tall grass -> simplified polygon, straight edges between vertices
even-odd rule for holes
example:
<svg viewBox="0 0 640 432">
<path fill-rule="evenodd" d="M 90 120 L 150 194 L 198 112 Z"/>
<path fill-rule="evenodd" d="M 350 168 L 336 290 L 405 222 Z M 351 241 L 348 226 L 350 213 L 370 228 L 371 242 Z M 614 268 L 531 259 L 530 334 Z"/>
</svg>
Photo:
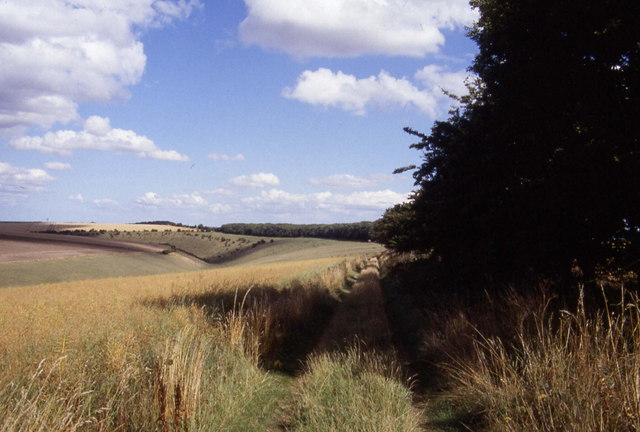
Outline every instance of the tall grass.
<svg viewBox="0 0 640 432">
<path fill-rule="evenodd" d="M 101 376 L 100 371 L 87 368 L 78 370 L 79 365 L 67 357 L 59 358 L 50 363 L 43 361 L 31 376 L 15 377 L 10 381 L 3 380 L 0 392 L 0 431 L 75 430 L 98 431 L 211 431 L 261 431 L 277 422 L 275 414 L 278 402 L 284 395 L 285 390 L 278 379 L 259 369 L 243 352 L 230 345 L 227 334 L 222 330 L 217 335 L 209 331 L 209 337 L 189 325 L 165 340 L 164 350 L 151 354 L 151 362 L 138 364 L 132 363 L 120 370 Z M 139 351 L 137 355 L 150 355 Z"/>
<path fill-rule="evenodd" d="M 305 372 L 295 386 L 291 401 L 287 407 L 286 429 L 294 432 L 335 431 L 339 430 L 365 432 L 420 431 L 421 414 L 413 405 L 409 383 L 393 349 L 378 276 L 378 260 L 372 259 L 367 263 L 361 263 L 357 268 L 362 271 L 348 293 L 342 297 L 311 355 L 306 359 Z M 346 277 L 352 280 L 354 268 L 347 268 Z"/>
<path fill-rule="evenodd" d="M 582 296 L 576 312 L 561 311 L 558 315 L 546 310 L 537 312 L 532 316 L 533 330 L 519 331 L 515 343 L 511 345 L 496 337 L 478 337 L 474 345 L 475 358 L 447 366 L 449 376 L 456 384 L 453 399 L 482 414 L 486 422 L 486 430 L 499 431 L 640 431 L 640 308 L 637 295 L 625 295 L 622 290 L 621 300 L 614 306 L 607 304 L 604 309 L 591 313 L 585 311 Z"/>
<path fill-rule="evenodd" d="M 311 274 L 330 265 L 330 260 L 311 261 L 184 274 L 79 282 L 7 289 L 0 291 L 0 364 L 0 431 L 78 430 L 89 431 L 235 431 L 265 430 L 278 422 L 277 406 L 288 390 L 282 379 L 259 368 L 255 347 L 256 339 L 251 331 L 243 331 L 245 317 L 235 311 L 208 309 L 199 304 L 173 301 L 204 294 L 245 291 L 252 286 L 270 285 L 276 289 L 287 289 L 279 283 L 296 274 Z M 166 307 L 152 307 L 159 303 Z"/>
<path fill-rule="evenodd" d="M 6 367 L 0 371 L 0 432 L 52 430 L 79 431 L 156 431 L 160 432 L 289 430 L 294 431 L 419 431 L 420 413 L 413 407 L 411 391 L 390 342 L 376 260 L 345 262 L 332 259 L 174 275 L 118 279 L 6 289 L 0 292 L 0 324 L 9 331 L 0 334 L 0 360 Z"/>
<path fill-rule="evenodd" d="M 420 430 L 420 414 L 412 405 L 411 392 L 402 380 L 402 375 L 395 359 L 388 355 L 375 354 L 370 351 L 364 352 L 357 348 L 352 348 L 342 353 L 328 353 L 312 356 L 307 365 L 308 371 L 300 380 L 296 388 L 287 424 L 287 431 L 300 432 L 351 431 L 358 432 L 411 432 Z"/>
</svg>

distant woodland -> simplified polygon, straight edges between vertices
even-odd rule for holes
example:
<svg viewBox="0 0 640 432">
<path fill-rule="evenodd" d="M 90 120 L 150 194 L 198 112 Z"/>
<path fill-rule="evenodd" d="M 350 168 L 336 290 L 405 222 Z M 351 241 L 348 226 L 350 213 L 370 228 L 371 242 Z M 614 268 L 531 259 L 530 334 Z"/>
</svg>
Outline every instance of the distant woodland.
<svg viewBox="0 0 640 432">
<path fill-rule="evenodd" d="M 358 222 L 356 223 L 316 224 L 283 224 L 263 223 L 259 224 L 235 223 L 222 225 L 217 231 L 228 234 L 236 234 L 273 237 L 309 237 L 344 240 L 367 241 L 371 238 L 373 222 Z"/>
</svg>

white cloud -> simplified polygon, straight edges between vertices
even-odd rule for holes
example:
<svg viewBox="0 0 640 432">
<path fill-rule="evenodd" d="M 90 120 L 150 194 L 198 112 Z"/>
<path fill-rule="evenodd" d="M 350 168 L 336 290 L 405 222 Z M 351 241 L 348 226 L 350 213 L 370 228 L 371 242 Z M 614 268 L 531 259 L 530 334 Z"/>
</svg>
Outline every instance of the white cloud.
<svg viewBox="0 0 640 432">
<path fill-rule="evenodd" d="M 8 163 L 0 162 L 0 191 L 12 194 L 17 194 L 21 196 L 28 192 L 37 192 L 44 191 L 47 184 L 55 180 L 55 177 L 51 176 L 44 170 L 37 168 L 29 168 L 15 167 Z"/>
<path fill-rule="evenodd" d="M 240 26 L 240 36 L 245 43 L 258 45 L 264 48 L 274 48 L 298 57 L 322 56 L 335 57 L 355 56 L 369 54 L 397 55 L 418 57 L 437 52 L 446 40 L 441 30 L 470 25 L 477 17 L 477 12 L 470 7 L 468 0 L 257 0 L 244 0 L 249 13 Z"/>
<path fill-rule="evenodd" d="M 112 0 L 105 2 L 82 0 L 4 0 L 0 9 L 0 78 L 0 129 L 24 128 L 35 125 L 48 127 L 57 122 L 64 123 L 78 118 L 77 104 L 85 102 L 103 102 L 128 96 L 127 87 L 139 82 L 145 67 L 146 60 L 141 39 L 141 30 L 151 27 L 157 27 L 189 16 L 193 9 L 201 5 L 200 0 Z"/>
<path fill-rule="evenodd" d="M 85 122 L 83 131 L 64 130 L 46 133 L 43 137 L 33 137 L 29 136 L 13 139 L 9 144 L 14 148 L 20 150 L 32 150 L 47 154 L 53 154 L 63 156 L 70 156 L 74 150 L 94 150 L 124 152 L 135 152 L 139 157 L 173 161 L 188 161 L 188 157 L 173 150 L 162 150 L 157 147 L 152 140 L 144 136 L 136 134 L 135 131 L 111 128 L 108 118 L 93 116 L 88 118 Z"/>
<path fill-rule="evenodd" d="M 375 107 L 379 109 L 390 109 L 405 108 L 412 106 L 432 117 L 437 115 L 444 110 L 444 104 L 451 104 L 451 100 L 442 92 L 442 87 L 458 92 L 463 88 L 466 71 L 448 72 L 441 68 L 434 66 L 427 66 L 416 74 L 416 79 L 420 80 L 425 88 L 420 89 L 407 78 L 396 78 L 383 71 L 376 76 L 371 76 L 367 78 L 359 78 L 339 71 L 335 73 L 327 68 L 320 68 L 315 71 L 306 70 L 300 75 L 294 88 L 285 88 L 282 93 L 284 97 L 315 105 L 338 108 L 360 115 L 364 115 L 369 107 Z"/>
<path fill-rule="evenodd" d="M 373 175 L 368 177 L 356 176 L 349 174 L 335 174 L 322 178 L 313 178 L 309 179 L 309 183 L 315 185 L 337 189 L 350 189 L 369 188 L 374 187 L 384 182 L 389 182 L 393 180 L 390 175 Z"/>
<path fill-rule="evenodd" d="M 194 192 L 183 194 L 163 195 L 153 192 L 148 192 L 134 201 L 139 205 L 147 208 L 182 209 L 199 209 L 208 208 L 211 213 L 215 214 L 228 213 L 233 210 L 233 206 L 225 203 L 210 203 L 202 197 L 200 192 Z"/>
<path fill-rule="evenodd" d="M 187 208 L 201 207 L 208 205 L 207 201 L 197 192 L 193 192 L 188 194 L 161 195 L 154 192 L 146 192 L 143 196 L 136 199 L 136 203 L 148 207 Z"/>
<path fill-rule="evenodd" d="M 235 156 L 231 156 L 224 154 L 210 153 L 212 154 L 207 155 L 208 158 L 215 161 L 241 161 L 245 160 L 245 159 L 244 155 L 240 154 L 236 154 Z"/>
<path fill-rule="evenodd" d="M 281 213 L 286 212 L 320 210 L 336 213 L 348 213 L 354 210 L 370 210 L 381 211 L 403 201 L 407 200 L 407 195 L 394 192 L 390 190 L 357 192 L 349 194 L 334 194 L 330 192 L 324 192 L 309 194 L 293 194 L 279 189 L 273 189 L 266 191 L 262 191 L 260 195 L 243 199 L 243 203 L 250 208 L 261 211 Z"/>
<path fill-rule="evenodd" d="M 74 195 L 69 195 L 68 198 L 70 200 L 78 201 L 80 202 L 84 202 L 85 200 L 82 194 L 79 193 Z"/>
<path fill-rule="evenodd" d="M 58 162 L 48 162 L 44 164 L 45 168 L 52 170 L 71 170 L 72 166 L 68 163 Z"/>
<path fill-rule="evenodd" d="M 445 98 L 443 90 L 457 96 L 461 96 L 468 93 L 468 89 L 466 88 L 465 81 L 469 75 L 469 71 L 462 70 L 451 72 L 439 65 L 429 65 L 415 73 L 415 78 L 421 82 L 425 88 L 429 89 L 434 95 L 438 95 L 442 98 Z"/>
<path fill-rule="evenodd" d="M 332 196 L 332 205 L 339 208 L 343 207 L 349 209 L 371 209 L 384 210 L 394 205 L 405 201 L 408 199 L 408 195 L 394 192 L 390 190 L 382 190 L 380 191 L 368 191 L 356 192 L 348 195 L 342 194 L 336 194 Z"/>
<path fill-rule="evenodd" d="M 279 178 L 275 175 L 271 173 L 255 173 L 255 174 L 239 176 L 231 179 L 229 183 L 233 186 L 241 187 L 254 188 L 261 188 L 269 186 L 276 186 L 280 184 Z"/>
</svg>

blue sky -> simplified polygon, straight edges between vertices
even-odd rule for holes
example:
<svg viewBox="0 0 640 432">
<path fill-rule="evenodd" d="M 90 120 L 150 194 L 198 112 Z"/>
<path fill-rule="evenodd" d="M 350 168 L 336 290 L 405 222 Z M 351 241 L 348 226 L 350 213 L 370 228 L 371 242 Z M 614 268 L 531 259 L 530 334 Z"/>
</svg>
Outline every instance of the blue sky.
<svg viewBox="0 0 640 432">
<path fill-rule="evenodd" d="M 441 93 L 443 88 L 460 95 L 476 46 L 463 35 L 476 16 L 465 0 L 7 0 L 0 7 L 0 220 L 128 222 L 160 220 L 215 226 L 232 222 L 335 223 L 377 219 L 387 208 L 406 199 L 414 185 L 410 173 L 391 175 L 394 168 L 420 162 L 418 153 L 408 148 L 414 140 L 401 129 L 406 126 L 427 132 L 435 119 L 445 118 L 452 101 Z"/>
</svg>

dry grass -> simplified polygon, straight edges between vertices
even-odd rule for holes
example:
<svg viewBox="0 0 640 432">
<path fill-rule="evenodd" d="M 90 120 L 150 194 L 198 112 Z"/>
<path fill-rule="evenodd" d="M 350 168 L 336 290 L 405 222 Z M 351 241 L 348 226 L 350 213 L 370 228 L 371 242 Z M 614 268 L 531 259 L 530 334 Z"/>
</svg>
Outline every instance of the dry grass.
<svg viewBox="0 0 640 432">
<path fill-rule="evenodd" d="M 286 430 L 297 432 L 333 431 L 337 430 L 383 432 L 391 431 L 406 432 L 420 430 L 421 414 L 413 405 L 409 382 L 392 346 L 378 275 L 378 259 L 370 259 L 342 269 L 342 279 L 352 280 L 355 270 L 361 270 L 358 278 L 346 293 L 342 290 L 337 292 L 340 301 L 335 305 L 333 314 L 326 324 L 312 353 L 307 358 L 303 374 L 296 384 L 288 405 L 284 423 Z M 337 275 L 333 275 L 331 280 L 338 280 Z"/>
<path fill-rule="evenodd" d="M 3 289 L 0 294 L 0 360 L 4 367 L 0 372 L 0 432 L 52 430 L 77 431 L 156 431 L 161 432 L 290 430 L 295 431 L 351 430 L 356 431 L 420 431 L 420 414 L 413 406 L 409 386 L 393 350 L 387 350 L 389 330 L 377 274 L 377 261 L 343 261 L 333 258 L 168 275 L 115 279 Z M 302 372 L 297 381 L 280 373 L 270 373 L 274 370 Z M 348 341 L 351 347 L 342 346 L 338 341 Z"/>
<path fill-rule="evenodd" d="M 420 414 L 412 405 L 412 396 L 410 391 L 403 381 L 401 373 L 394 356 L 376 354 L 370 351 L 364 352 L 357 348 L 351 348 L 342 353 L 326 353 L 312 357 L 307 364 L 308 371 L 297 384 L 294 394 L 286 429 L 297 432 L 351 431 L 368 432 L 416 432 L 420 430 Z"/>
<path fill-rule="evenodd" d="M 169 275 L 114 279 L 3 289 L 0 293 L 0 361 L 3 367 L 0 373 L 0 431 L 45 430 L 123 430 L 175 431 L 180 430 L 264 430 L 266 424 L 276 421 L 276 407 L 283 394 L 279 379 L 259 369 L 257 355 L 246 355 L 256 351 L 257 335 L 242 329 L 247 326 L 243 316 L 235 313 L 210 315 L 214 312 L 196 303 L 187 303 L 174 300 L 205 294 L 245 291 L 250 287 L 268 286 L 283 290 L 293 274 L 308 278 L 335 263 L 335 258 L 280 264 Z M 166 307 L 151 307 L 159 301 Z"/>
<path fill-rule="evenodd" d="M 525 331 L 521 329 L 514 344 L 508 344 L 499 338 L 478 336 L 474 345 L 475 358 L 447 366 L 450 378 L 456 383 L 452 399 L 483 415 L 486 430 L 499 431 L 640 431 L 640 308 L 637 296 L 623 294 L 618 304 L 592 314 L 587 313 L 581 300 L 575 313 L 561 311 L 558 316 L 544 309 L 532 315 L 533 329 Z"/>
<path fill-rule="evenodd" d="M 253 286 L 276 285 L 291 279 L 293 275 L 303 276 L 316 273 L 340 261 L 334 258 L 284 263 L 265 266 L 252 266 L 176 274 L 106 279 L 101 280 L 7 288 L 0 291 L 0 325 L 4 330 L 0 335 L 0 354 L 16 360 L 24 359 L 26 354 L 31 352 L 35 364 L 53 351 L 62 354 L 71 349 L 76 349 L 89 339 L 98 340 L 122 336 L 123 340 L 136 339 L 127 343 L 135 344 L 157 332 L 165 326 L 170 332 L 191 322 L 189 308 L 176 308 L 168 310 L 149 308 L 144 302 L 165 300 L 207 293 L 227 293 Z"/>
</svg>

